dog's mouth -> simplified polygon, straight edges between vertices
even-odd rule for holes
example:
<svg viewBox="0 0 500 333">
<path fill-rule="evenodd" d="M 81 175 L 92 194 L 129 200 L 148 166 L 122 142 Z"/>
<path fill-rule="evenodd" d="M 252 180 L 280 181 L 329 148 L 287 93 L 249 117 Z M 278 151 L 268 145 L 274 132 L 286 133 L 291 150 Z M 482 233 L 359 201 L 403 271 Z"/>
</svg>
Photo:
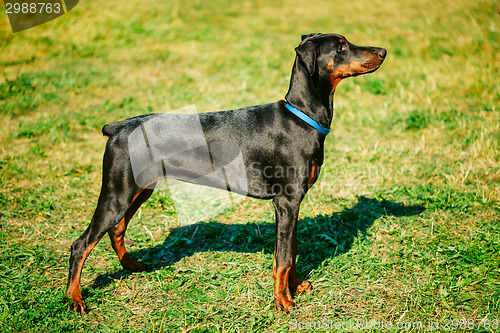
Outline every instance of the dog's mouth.
<svg viewBox="0 0 500 333">
<path fill-rule="evenodd" d="M 379 68 L 385 59 L 385 53 L 386 55 L 385 49 L 383 53 L 377 54 L 369 52 L 365 52 L 365 57 L 364 55 L 365 60 L 363 63 L 357 62 L 356 70 L 354 70 L 350 76 L 357 76 L 374 72 Z"/>
<path fill-rule="evenodd" d="M 377 62 L 370 60 L 362 64 L 357 61 L 351 62 L 337 69 L 332 75 L 336 78 L 344 79 L 350 77 L 354 77 L 365 74 L 371 73 L 375 71 L 379 68 L 382 63 L 384 59 L 380 58 Z"/>
<path fill-rule="evenodd" d="M 350 77 L 354 77 L 374 72 L 379 68 L 385 59 L 386 54 L 386 50 L 381 48 L 368 48 L 368 50 L 364 50 L 359 52 L 357 57 L 349 62 L 343 64 L 336 68 L 335 69 L 333 60 L 328 63 L 328 69 L 331 70 L 330 75 L 330 80 L 332 84 L 332 91 L 334 91 L 339 82 L 343 79 Z"/>
<path fill-rule="evenodd" d="M 379 69 L 384 59 L 382 57 L 381 59 L 378 63 L 374 63 L 372 62 L 366 63 L 360 66 L 362 69 L 362 70 L 355 72 L 349 76 L 355 77 L 360 75 L 372 73 Z"/>
</svg>

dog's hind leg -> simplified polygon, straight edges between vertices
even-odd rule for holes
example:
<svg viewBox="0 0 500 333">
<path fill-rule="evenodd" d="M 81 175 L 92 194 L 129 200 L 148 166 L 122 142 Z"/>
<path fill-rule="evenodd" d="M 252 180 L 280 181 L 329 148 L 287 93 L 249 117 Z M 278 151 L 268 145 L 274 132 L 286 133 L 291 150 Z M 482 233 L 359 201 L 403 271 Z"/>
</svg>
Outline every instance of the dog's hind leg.
<svg viewBox="0 0 500 333">
<path fill-rule="evenodd" d="M 152 189 L 143 189 L 136 184 L 133 174 L 129 167 L 128 157 L 118 145 L 109 139 L 104 156 L 103 171 L 103 181 L 98 203 L 90 224 L 83 234 L 71 245 L 71 250 L 68 281 L 66 293 L 72 300 L 72 306 L 77 312 L 84 314 L 86 309 L 81 292 L 80 281 L 83 265 L 89 254 L 105 233 L 109 232 L 117 237 L 111 237 L 115 240 L 114 247 L 122 254 L 121 261 L 125 258 L 126 252 L 120 242 L 126 228 L 126 224 L 140 204 L 151 195 Z M 126 265 L 130 263 L 125 259 Z"/>
<path fill-rule="evenodd" d="M 130 220 L 142 204 L 144 202 L 150 197 L 154 190 L 155 183 L 140 191 L 135 197 L 130 207 L 120 222 L 108 231 L 113 249 L 115 250 L 124 269 L 136 272 L 148 270 L 146 265 L 131 258 L 127 252 L 124 243 L 124 235 Z"/>
<path fill-rule="evenodd" d="M 114 197 L 110 195 L 104 195 L 102 191 L 98 205 L 90 224 L 83 234 L 71 245 L 71 250 L 68 281 L 66 295 L 72 298 L 72 306 L 79 313 L 84 314 L 86 309 L 81 292 L 80 281 L 83 265 L 89 254 L 105 233 L 109 231 L 125 214 L 125 210 L 121 210 L 119 207 L 130 206 L 133 198 L 130 198 L 130 205 L 122 198 Z"/>
</svg>

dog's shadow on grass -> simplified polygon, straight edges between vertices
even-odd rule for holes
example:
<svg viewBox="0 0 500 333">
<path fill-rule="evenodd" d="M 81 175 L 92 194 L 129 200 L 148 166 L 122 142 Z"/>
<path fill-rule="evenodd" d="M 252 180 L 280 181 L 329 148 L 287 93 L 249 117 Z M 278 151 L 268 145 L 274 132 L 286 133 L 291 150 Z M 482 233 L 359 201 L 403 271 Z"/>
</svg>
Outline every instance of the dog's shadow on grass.
<svg viewBox="0 0 500 333">
<path fill-rule="evenodd" d="M 357 202 L 354 206 L 327 216 L 323 215 L 304 219 L 298 221 L 298 237 L 299 255 L 297 267 L 300 276 L 305 277 L 316 268 L 320 266 L 323 261 L 349 251 L 354 241 L 359 237 L 366 237 L 367 231 L 378 218 L 385 216 L 393 216 L 397 217 L 418 215 L 426 209 L 420 206 L 406 206 L 400 203 L 363 197 L 359 197 Z M 272 254 L 274 250 L 275 234 L 275 223 L 224 224 L 213 222 L 207 222 L 175 228 L 163 243 L 154 247 L 131 252 L 131 256 L 147 263 L 152 271 L 171 265 L 186 257 L 190 256 L 197 252 L 212 251 L 230 251 L 252 253 L 262 252 Z M 92 288 L 101 288 L 116 279 L 124 277 L 131 273 L 126 270 L 121 270 L 111 274 L 104 274 L 97 277 Z"/>
</svg>

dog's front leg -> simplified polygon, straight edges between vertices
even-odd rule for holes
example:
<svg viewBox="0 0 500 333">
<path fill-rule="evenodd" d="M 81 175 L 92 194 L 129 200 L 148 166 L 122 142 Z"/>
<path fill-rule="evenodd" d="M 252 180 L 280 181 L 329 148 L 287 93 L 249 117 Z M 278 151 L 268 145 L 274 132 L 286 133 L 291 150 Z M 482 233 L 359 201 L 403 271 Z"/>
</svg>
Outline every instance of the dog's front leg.
<svg viewBox="0 0 500 333">
<path fill-rule="evenodd" d="M 292 293 L 296 292 L 299 293 L 310 292 L 313 288 L 310 282 L 305 280 L 300 279 L 297 273 L 296 268 L 296 257 L 298 253 L 297 234 L 297 224 L 295 224 L 294 233 L 292 238 L 293 242 L 292 247 L 293 245 L 292 267 L 289 274 L 289 288 Z"/>
<path fill-rule="evenodd" d="M 297 286 L 290 286 L 289 280 L 291 275 L 295 275 L 295 258 L 297 253 L 296 242 L 296 235 L 297 221 L 300 203 L 303 196 L 292 197 L 280 195 L 274 198 L 273 203 L 275 208 L 276 220 L 276 239 L 274 257 L 273 273 L 274 285 L 274 296 L 275 306 L 278 311 L 283 310 L 288 313 L 292 311 L 295 304 L 292 299 L 291 292 L 291 287 Z"/>
</svg>

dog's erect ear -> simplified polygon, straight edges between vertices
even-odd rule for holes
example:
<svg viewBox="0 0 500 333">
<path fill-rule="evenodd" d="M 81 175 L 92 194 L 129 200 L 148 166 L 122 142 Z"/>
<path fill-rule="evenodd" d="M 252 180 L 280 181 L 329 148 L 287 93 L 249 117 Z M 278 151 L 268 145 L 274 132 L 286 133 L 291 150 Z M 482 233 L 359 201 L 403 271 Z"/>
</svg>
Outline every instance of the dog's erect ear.
<svg viewBox="0 0 500 333">
<path fill-rule="evenodd" d="M 306 38 L 318 35 L 323 35 L 320 33 L 312 33 L 305 35 L 301 35 L 301 41 L 304 41 Z"/>
<path fill-rule="evenodd" d="M 307 41 L 296 48 L 295 49 L 299 59 L 307 69 L 310 76 L 314 74 L 316 66 L 316 47 L 315 43 L 311 41 Z"/>
<path fill-rule="evenodd" d="M 301 36 L 301 41 L 304 41 L 304 39 L 307 39 L 305 38 L 310 37 L 316 35 L 315 33 L 310 33 L 312 34 L 302 35 Z"/>
</svg>

